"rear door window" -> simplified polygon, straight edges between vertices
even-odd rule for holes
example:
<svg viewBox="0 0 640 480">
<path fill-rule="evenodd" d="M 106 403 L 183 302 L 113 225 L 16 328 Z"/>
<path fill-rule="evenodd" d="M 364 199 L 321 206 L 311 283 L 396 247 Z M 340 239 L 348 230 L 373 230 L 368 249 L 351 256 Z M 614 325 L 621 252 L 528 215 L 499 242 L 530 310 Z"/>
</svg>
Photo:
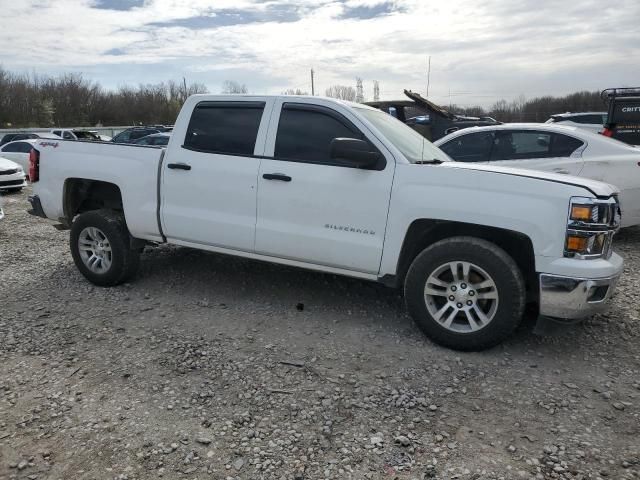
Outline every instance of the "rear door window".
<svg viewBox="0 0 640 480">
<path fill-rule="evenodd" d="M 490 159 L 491 151 L 494 140 L 495 132 L 477 132 L 458 136 L 439 147 L 448 155 L 456 161 L 465 162 L 488 162 Z"/>
<path fill-rule="evenodd" d="M 584 145 L 584 142 L 578 139 L 566 135 L 558 134 L 552 134 L 552 140 L 551 157 L 570 157 L 573 153 Z"/>
<path fill-rule="evenodd" d="M 253 155 L 259 127 L 265 106 L 265 102 L 201 102 L 194 110 L 188 128 L 183 147 L 189 149 L 202 152 L 243 156 L 249 156 Z"/>
<path fill-rule="evenodd" d="M 496 136 L 491 155 L 492 161 L 519 159 L 542 158 L 551 157 L 551 134 L 547 132 L 533 131 L 499 131 Z"/>
<path fill-rule="evenodd" d="M 560 157 L 568 157 L 585 143 L 570 136 L 543 131 L 532 131 L 501 131 L 497 133 L 492 150 L 491 161 Z"/>
</svg>

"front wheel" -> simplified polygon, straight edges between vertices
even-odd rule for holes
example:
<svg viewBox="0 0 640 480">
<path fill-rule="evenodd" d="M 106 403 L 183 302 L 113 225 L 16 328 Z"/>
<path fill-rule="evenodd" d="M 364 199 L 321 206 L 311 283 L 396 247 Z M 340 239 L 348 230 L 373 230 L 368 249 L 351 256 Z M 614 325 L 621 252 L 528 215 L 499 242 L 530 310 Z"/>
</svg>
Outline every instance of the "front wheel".
<svg viewBox="0 0 640 480">
<path fill-rule="evenodd" d="M 433 244 L 418 255 L 411 265 L 405 280 L 405 300 L 409 311 L 419 327 L 432 339 L 443 346 L 459 350 L 482 350 L 496 345 L 511 335 L 522 319 L 526 300 L 523 276 L 515 261 L 503 250 L 490 242 L 473 237 L 453 237 Z"/>
<path fill-rule="evenodd" d="M 139 263 L 139 250 L 131 248 L 129 232 L 122 214 L 111 210 L 98 210 L 84 213 L 76 218 L 71 228 L 70 243 L 71 252 L 76 266 L 85 277 L 94 284 L 101 286 L 113 286 L 123 283 L 133 276 L 137 270 Z"/>
</svg>

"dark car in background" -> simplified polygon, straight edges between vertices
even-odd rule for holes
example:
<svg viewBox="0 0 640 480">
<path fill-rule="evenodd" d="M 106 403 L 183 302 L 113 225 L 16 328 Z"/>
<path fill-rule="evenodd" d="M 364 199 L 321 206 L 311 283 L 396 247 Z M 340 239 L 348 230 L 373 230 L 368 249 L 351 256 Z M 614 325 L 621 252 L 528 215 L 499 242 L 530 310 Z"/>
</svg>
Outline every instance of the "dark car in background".
<svg viewBox="0 0 640 480">
<path fill-rule="evenodd" d="M 112 138 L 112 142 L 119 143 L 132 143 L 136 140 L 149 135 L 153 134 L 160 133 L 160 129 L 153 127 L 133 127 L 125 130 L 119 133 Z"/>
<path fill-rule="evenodd" d="M 640 87 L 632 88 L 615 88 L 605 89 L 601 94 L 602 98 L 608 106 L 607 117 L 602 134 L 632 145 L 640 145 Z"/>
<path fill-rule="evenodd" d="M 26 140 L 40 138 L 40 136 L 36 133 L 9 133 L 4 135 L 0 141 L 0 146 L 1 146 L 9 142 L 21 140 Z"/>
<path fill-rule="evenodd" d="M 418 94 L 407 90 L 403 91 L 409 100 L 384 101 L 365 102 L 365 104 L 386 112 L 403 122 L 431 141 L 441 138 L 448 134 L 461 129 L 476 126 L 485 126 L 496 125 L 501 123 L 490 117 L 473 117 L 456 115 L 429 101 Z"/>
<path fill-rule="evenodd" d="M 111 141 L 117 143 L 135 143 L 135 140 L 154 134 L 160 133 L 171 132 L 174 126 L 158 125 L 148 125 L 146 126 L 139 126 L 128 128 L 114 136 Z"/>
<path fill-rule="evenodd" d="M 157 133 L 146 136 L 133 141 L 130 143 L 137 145 L 164 146 L 168 145 L 171 134 L 166 132 L 160 132 L 162 133 Z"/>
</svg>

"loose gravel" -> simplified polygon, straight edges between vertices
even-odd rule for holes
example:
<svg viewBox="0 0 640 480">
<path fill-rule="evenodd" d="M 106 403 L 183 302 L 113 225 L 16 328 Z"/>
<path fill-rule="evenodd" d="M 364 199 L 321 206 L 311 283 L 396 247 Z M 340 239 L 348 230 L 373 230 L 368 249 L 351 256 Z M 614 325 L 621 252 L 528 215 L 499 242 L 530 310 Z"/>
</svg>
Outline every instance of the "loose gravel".
<svg viewBox="0 0 640 480">
<path fill-rule="evenodd" d="M 406 315 L 399 293 L 376 284 L 170 246 L 145 249 L 138 277 L 128 285 L 105 289 L 91 286 L 74 267 L 68 247 L 68 235 L 27 214 L 26 192 L 2 196 L 7 217 L 0 223 L 0 478 L 17 479 L 528 479 L 640 479 L 640 301 L 640 227 L 620 232 L 615 249 L 625 257 L 626 267 L 609 313 L 541 337 L 532 333 L 533 321 L 526 321 L 511 340 L 487 352 L 462 354 L 434 345 L 419 332 Z"/>
</svg>

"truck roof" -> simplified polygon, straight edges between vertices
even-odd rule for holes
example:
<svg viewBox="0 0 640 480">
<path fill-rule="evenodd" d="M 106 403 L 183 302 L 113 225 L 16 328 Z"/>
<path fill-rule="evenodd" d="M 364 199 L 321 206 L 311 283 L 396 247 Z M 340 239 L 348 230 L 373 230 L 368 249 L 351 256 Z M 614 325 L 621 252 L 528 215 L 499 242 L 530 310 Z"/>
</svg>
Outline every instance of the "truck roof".
<svg viewBox="0 0 640 480">
<path fill-rule="evenodd" d="M 196 98 L 202 101 L 254 101 L 262 99 L 269 99 L 274 98 L 291 101 L 300 100 L 313 100 L 322 103 L 329 103 L 340 104 L 355 108 L 361 108 L 373 110 L 379 110 L 372 107 L 368 104 L 355 102 L 323 96 L 301 95 L 265 95 L 243 94 L 194 94 L 188 98 Z"/>
</svg>

